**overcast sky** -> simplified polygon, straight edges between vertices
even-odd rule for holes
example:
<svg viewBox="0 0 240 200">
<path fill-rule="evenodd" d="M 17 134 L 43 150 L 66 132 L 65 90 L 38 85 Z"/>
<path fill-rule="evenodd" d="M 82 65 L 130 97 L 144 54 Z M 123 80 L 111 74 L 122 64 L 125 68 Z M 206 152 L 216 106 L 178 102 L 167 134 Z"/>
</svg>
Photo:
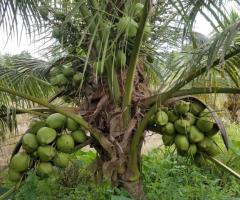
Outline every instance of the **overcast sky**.
<svg viewBox="0 0 240 200">
<path fill-rule="evenodd" d="M 6 35 L 2 32 L 0 32 L 0 53 L 3 54 L 8 53 L 13 54 L 17 54 L 21 52 L 22 51 L 27 51 L 33 55 L 33 56 L 38 57 L 40 56 L 39 51 L 42 47 L 42 43 L 31 43 L 29 39 L 26 36 L 26 32 L 23 31 L 23 32 L 20 43 L 18 45 L 17 38 L 10 38 L 7 44 L 6 43 L 7 39 L 7 35 Z M 196 31 L 203 34 L 207 36 L 211 33 L 212 29 L 210 25 L 205 19 L 203 16 L 199 15 L 197 18 L 196 23 L 194 28 L 195 30 Z M 227 10 L 233 9 L 238 10 L 239 10 L 239 7 L 237 8 L 236 4 L 231 2 L 232 1 L 227 1 L 230 3 L 227 3 Z"/>
</svg>

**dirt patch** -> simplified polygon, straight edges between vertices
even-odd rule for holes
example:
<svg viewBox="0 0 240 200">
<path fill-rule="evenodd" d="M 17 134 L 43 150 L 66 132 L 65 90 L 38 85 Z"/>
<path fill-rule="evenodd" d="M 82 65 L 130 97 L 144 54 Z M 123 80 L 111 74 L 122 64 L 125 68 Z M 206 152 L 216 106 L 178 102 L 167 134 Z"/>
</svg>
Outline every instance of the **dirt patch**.
<svg viewBox="0 0 240 200">
<path fill-rule="evenodd" d="M 17 133 L 13 135 L 14 134 L 7 133 L 6 138 L 1 144 L 0 147 L 0 171 L 2 171 L 8 165 L 10 158 L 12 152 L 16 144 L 19 140 L 24 132 L 27 130 L 29 123 L 29 119 L 31 118 L 27 115 L 23 115 L 17 118 L 18 124 L 18 131 Z"/>
<path fill-rule="evenodd" d="M 142 149 L 141 153 L 143 154 L 147 154 L 148 153 L 154 149 L 155 149 L 161 146 L 162 144 L 162 136 L 159 134 L 148 133 L 145 138 L 145 139 Z"/>
</svg>

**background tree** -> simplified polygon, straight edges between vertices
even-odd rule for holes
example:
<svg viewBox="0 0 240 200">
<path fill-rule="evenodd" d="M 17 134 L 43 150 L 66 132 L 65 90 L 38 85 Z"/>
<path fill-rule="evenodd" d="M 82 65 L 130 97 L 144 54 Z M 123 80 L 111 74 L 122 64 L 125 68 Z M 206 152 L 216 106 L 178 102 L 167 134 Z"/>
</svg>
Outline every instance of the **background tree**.
<svg viewBox="0 0 240 200">
<path fill-rule="evenodd" d="M 209 93 L 239 93 L 239 65 L 238 67 L 240 49 L 239 44 L 239 19 L 230 24 L 222 23 L 222 19 L 228 20 L 224 11 L 222 1 L 176 1 L 172 0 L 151 2 L 147 0 L 141 4 L 137 1 L 99 1 L 95 0 L 61 1 L 0 1 L 0 24 L 8 34 L 18 34 L 17 17 L 19 13 L 23 21 L 23 25 L 28 31 L 30 35 L 36 34 L 55 39 L 55 43 L 49 48 L 48 55 L 55 55 L 59 57 L 49 62 L 33 59 L 17 59 L 12 67 L 6 66 L 1 66 L 0 102 L 5 107 L 14 107 L 17 113 L 31 113 L 36 115 L 44 113 L 58 112 L 78 122 L 85 130 L 89 132 L 92 139 L 86 143 L 96 149 L 98 153 L 98 166 L 96 174 L 103 175 L 120 187 L 125 187 L 135 199 L 143 199 L 144 195 L 142 190 L 140 168 L 141 158 L 140 153 L 148 122 L 165 101 L 173 97 L 196 94 Z M 211 38 L 199 41 L 196 34 L 192 30 L 195 19 L 199 12 L 211 23 L 215 31 Z M 75 82 L 70 79 L 66 81 L 63 77 L 58 81 L 53 74 L 53 69 L 70 66 L 78 72 Z M 192 86 L 194 82 L 204 77 L 210 77 L 210 83 L 197 88 Z M 161 83 L 154 92 L 150 89 L 152 81 L 157 79 Z M 214 80 L 221 76 L 228 78 L 229 82 L 222 84 Z M 71 103 L 71 107 L 64 105 L 59 105 L 59 101 L 53 102 L 58 98 Z M 42 105 L 44 109 L 36 108 L 36 104 Z M 213 20 L 209 18 L 209 12 L 213 16 Z M 180 53 L 170 52 L 174 50 Z"/>
</svg>

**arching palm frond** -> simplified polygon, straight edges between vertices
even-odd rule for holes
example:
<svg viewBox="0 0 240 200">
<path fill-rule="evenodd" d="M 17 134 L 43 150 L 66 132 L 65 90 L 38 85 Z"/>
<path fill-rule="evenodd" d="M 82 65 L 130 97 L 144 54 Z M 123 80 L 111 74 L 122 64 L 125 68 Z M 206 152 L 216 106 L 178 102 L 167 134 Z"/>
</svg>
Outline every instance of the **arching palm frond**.
<svg viewBox="0 0 240 200">
<path fill-rule="evenodd" d="M 240 27 L 240 20 L 228 27 L 226 30 L 210 38 L 208 42 L 198 48 L 194 50 L 189 51 L 177 55 L 172 62 L 172 67 L 175 71 L 174 75 L 164 76 L 176 84 L 184 80 L 186 76 L 192 74 L 193 77 L 196 71 L 204 69 L 204 71 L 208 71 L 213 65 L 219 72 L 223 72 L 231 78 L 233 82 L 238 83 L 239 81 L 239 76 L 237 75 L 239 72 L 239 66 L 237 65 L 240 51 L 240 47 L 238 39 L 238 35 Z"/>
<path fill-rule="evenodd" d="M 38 8 L 40 1 L 32 0 L 19 0 L 11 1 L 7 0 L 4 0 L 0 1 L 0 26 L 5 33 L 9 36 L 12 34 L 19 36 L 22 27 L 19 27 L 20 22 L 22 22 L 22 24 L 26 30 L 27 30 L 30 34 L 34 24 L 35 28 L 36 27 L 40 26 L 41 22 L 41 16 L 40 16 Z"/>
<path fill-rule="evenodd" d="M 17 58 L 12 60 L 11 61 L 11 65 L 5 66 L 0 66 L 0 84 L 5 87 L 13 89 L 17 91 L 21 91 L 22 93 L 31 95 L 40 98 L 48 98 L 52 94 L 53 90 L 52 86 L 48 83 L 47 79 L 47 73 L 51 65 L 45 61 L 35 59 L 31 58 Z M 28 105 L 32 105 L 28 101 L 21 99 L 8 95 L 1 93 L 0 100 L 1 104 L 5 105 L 9 105 L 13 106 L 14 105 L 22 107 L 26 107 Z"/>
<path fill-rule="evenodd" d="M 225 13 L 224 5 L 224 1 L 222 0 L 213 0 L 209 1 L 205 0 L 199 0 L 195 1 L 187 0 L 169 0 L 169 1 L 174 7 L 177 11 L 178 13 L 181 17 L 181 21 L 185 22 L 184 23 L 184 30 L 183 32 L 185 36 L 190 35 L 188 34 L 192 35 L 192 31 L 193 25 L 198 14 L 202 14 L 203 17 L 211 24 L 214 29 L 218 32 L 218 27 L 225 28 L 222 22 L 223 18 L 224 20 L 228 20 Z M 213 16 L 209 18 L 209 14 Z"/>
</svg>

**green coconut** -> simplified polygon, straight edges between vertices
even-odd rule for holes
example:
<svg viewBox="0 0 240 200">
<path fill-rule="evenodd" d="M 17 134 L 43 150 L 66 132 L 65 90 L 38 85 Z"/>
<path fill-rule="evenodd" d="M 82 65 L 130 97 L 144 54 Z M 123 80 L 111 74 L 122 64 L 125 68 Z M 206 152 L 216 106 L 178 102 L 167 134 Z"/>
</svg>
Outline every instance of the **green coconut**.
<svg viewBox="0 0 240 200">
<path fill-rule="evenodd" d="M 8 171 L 8 179 L 13 182 L 19 182 L 21 179 L 22 175 L 18 172 L 14 170 L 10 169 Z"/>
<path fill-rule="evenodd" d="M 185 135 L 177 135 L 175 138 L 175 144 L 178 150 L 181 151 L 187 151 L 189 148 L 189 144 L 190 146 L 188 139 Z"/>
<path fill-rule="evenodd" d="M 49 12 L 48 7 L 44 5 L 43 6 L 39 6 L 38 9 L 38 10 L 40 14 L 43 19 L 47 19 Z"/>
<path fill-rule="evenodd" d="M 51 163 L 49 162 L 40 162 L 37 167 L 37 175 L 41 177 L 49 177 L 53 172 L 53 167 Z"/>
<path fill-rule="evenodd" d="M 22 142 L 22 146 L 25 151 L 26 149 L 26 152 L 31 153 L 35 151 L 38 147 L 38 143 L 36 135 L 30 133 L 26 133 L 23 137 Z"/>
<path fill-rule="evenodd" d="M 27 170 L 30 163 L 30 156 L 24 152 L 21 152 L 16 154 L 11 158 L 10 165 L 10 169 L 11 169 L 17 172 L 23 172 Z"/>
<path fill-rule="evenodd" d="M 47 117 L 46 122 L 48 127 L 55 129 L 60 129 L 64 128 L 65 124 L 67 120 L 67 118 L 63 115 L 59 113 L 54 113 Z"/>
<path fill-rule="evenodd" d="M 56 84 L 59 86 L 63 86 L 67 85 L 68 81 L 68 79 L 63 75 L 65 74 L 60 74 L 55 77 L 56 79 Z"/>
<path fill-rule="evenodd" d="M 174 136 L 167 135 L 163 135 L 162 137 L 163 143 L 165 146 L 170 146 L 174 144 Z"/>
<path fill-rule="evenodd" d="M 57 135 L 56 131 L 54 131 L 56 130 L 48 127 L 42 127 L 37 133 L 37 139 L 40 144 L 45 145 L 52 143 L 55 139 Z"/>
<path fill-rule="evenodd" d="M 203 151 L 212 156 L 214 156 L 218 154 L 219 154 L 219 149 L 215 142 L 210 138 L 209 137 L 205 137 L 203 141 L 202 139 L 202 141 L 198 143 L 198 146 L 201 151 Z"/>
<path fill-rule="evenodd" d="M 71 135 L 76 143 L 81 143 L 85 142 L 87 138 L 85 132 L 83 130 L 79 129 L 80 130 L 73 131 L 71 134 Z"/>
<path fill-rule="evenodd" d="M 38 148 L 37 152 L 39 157 L 41 161 L 46 162 L 47 162 L 53 159 L 56 153 L 56 152 L 55 148 L 49 145 L 45 145 L 47 146 L 42 146 L 38 147 Z"/>
<path fill-rule="evenodd" d="M 209 136 L 210 137 L 214 136 L 215 135 L 219 132 L 219 128 L 217 124 L 215 122 L 213 126 L 213 127 L 210 131 L 205 133 L 205 135 Z"/>
<path fill-rule="evenodd" d="M 74 140 L 72 136 L 70 135 L 68 135 L 64 134 L 66 135 L 61 135 L 57 140 L 56 145 L 57 143 L 57 149 L 62 152 L 67 153 L 71 153 L 74 148 Z"/>
<path fill-rule="evenodd" d="M 40 128 L 45 127 L 46 126 L 46 122 L 41 120 L 35 120 L 31 122 L 29 126 L 29 130 L 28 131 L 33 134 L 36 134 Z"/>
<path fill-rule="evenodd" d="M 169 122 L 164 126 L 163 126 L 161 130 L 162 130 L 163 134 L 170 135 L 174 135 L 175 131 L 175 128 L 173 123 Z"/>
<path fill-rule="evenodd" d="M 190 144 L 189 148 L 187 152 L 188 156 L 191 156 L 192 157 L 196 155 L 197 151 L 197 145 L 195 144 Z"/>
<path fill-rule="evenodd" d="M 173 110 L 169 110 L 168 112 L 167 110 L 168 120 L 168 121 L 173 123 L 174 122 L 179 119 L 179 117 Z"/>
<path fill-rule="evenodd" d="M 69 158 L 69 154 L 64 153 L 60 152 L 58 152 L 55 157 L 53 161 L 55 166 L 62 168 L 66 168 L 68 165 L 70 160 Z"/>
<path fill-rule="evenodd" d="M 206 107 L 200 114 L 199 116 L 202 117 L 207 117 L 211 118 L 212 116 L 211 111 L 209 111 Z"/>
<path fill-rule="evenodd" d="M 59 21 L 64 21 L 66 19 L 66 15 L 62 12 L 60 11 L 56 11 L 53 16 L 54 16 L 55 19 Z"/>
<path fill-rule="evenodd" d="M 118 67 L 124 67 L 126 64 L 126 55 L 123 50 L 118 50 L 116 54 L 116 63 Z"/>
<path fill-rule="evenodd" d="M 94 73 L 99 75 L 103 74 L 104 70 L 104 62 L 100 61 L 96 62 L 94 62 L 93 65 L 93 69 Z"/>
<path fill-rule="evenodd" d="M 127 37 L 131 38 L 136 36 L 137 32 L 138 26 L 137 22 L 132 18 L 128 16 L 124 16 L 126 17 L 122 17 L 119 21 L 117 25 L 117 29 L 119 32 L 120 33 L 124 33 Z"/>
<path fill-rule="evenodd" d="M 179 119 L 177 120 L 176 120 L 174 124 L 175 128 L 176 129 L 178 133 L 183 134 L 187 134 L 190 130 L 190 125 L 189 121 L 188 121 L 184 119 Z"/>
<path fill-rule="evenodd" d="M 204 138 L 204 134 L 195 126 L 191 126 L 189 134 L 189 141 L 192 143 L 196 143 L 202 141 Z"/>
<path fill-rule="evenodd" d="M 220 152 L 220 150 L 216 143 L 212 140 L 211 147 L 206 150 L 207 154 L 211 156 L 217 156 Z"/>
<path fill-rule="evenodd" d="M 175 106 L 175 109 L 178 114 L 184 114 L 188 112 L 189 110 L 190 103 L 182 100 L 181 100 L 177 102 Z"/>
<path fill-rule="evenodd" d="M 67 67 L 63 69 L 63 74 L 65 77 L 69 77 L 73 76 L 75 72 L 73 68 L 69 67 Z"/>
<path fill-rule="evenodd" d="M 196 116 L 198 116 L 205 108 L 206 107 L 202 104 L 197 102 L 191 102 L 190 105 L 190 112 Z"/>
<path fill-rule="evenodd" d="M 205 133 L 211 131 L 214 125 L 214 121 L 213 123 L 212 120 L 210 118 L 206 117 L 202 117 L 198 119 L 196 125 L 199 130 Z"/>
<path fill-rule="evenodd" d="M 133 13 L 135 17 L 141 17 L 141 16 L 143 12 L 144 5 L 141 3 L 137 3 L 133 5 Z"/>
<path fill-rule="evenodd" d="M 53 26 L 52 37 L 57 39 L 61 39 L 62 35 L 63 35 L 62 30 L 59 26 L 55 26 L 54 28 Z"/>
<path fill-rule="evenodd" d="M 192 113 L 188 112 L 184 114 L 186 115 L 185 116 L 184 119 L 188 120 L 191 126 L 195 124 L 196 120 L 196 118 Z"/>
<path fill-rule="evenodd" d="M 163 126 L 167 124 L 168 122 L 168 114 L 167 116 L 166 112 L 162 111 L 158 111 L 156 114 L 155 118 L 156 122 L 156 124 L 161 125 L 159 126 Z"/>
<path fill-rule="evenodd" d="M 74 131 L 78 129 L 79 129 L 79 124 L 75 121 L 70 118 L 67 118 L 67 123 L 66 121 L 67 125 L 66 126 L 69 131 Z"/>
<path fill-rule="evenodd" d="M 56 86 L 58 86 L 58 82 L 59 83 L 57 78 L 55 77 L 51 77 L 50 80 L 51 85 Z"/>
<path fill-rule="evenodd" d="M 62 73 L 62 70 L 60 68 L 54 67 L 50 70 L 50 76 L 53 77 L 58 75 Z"/>
<path fill-rule="evenodd" d="M 205 136 L 204 140 L 203 140 L 200 142 L 198 144 L 199 149 L 203 151 L 208 150 L 206 149 L 210 147 L 212 142 L 210 138 L 206 137 Z"/>
<path fill-rule="evenodd" d="M 81 83 L 81 82 L 83 79 L 83 74 L 80 72 L 79 72 L 75 73 L 75 75 L 73 77 L 74 82 L 77 83 Z"/>
</svg>

